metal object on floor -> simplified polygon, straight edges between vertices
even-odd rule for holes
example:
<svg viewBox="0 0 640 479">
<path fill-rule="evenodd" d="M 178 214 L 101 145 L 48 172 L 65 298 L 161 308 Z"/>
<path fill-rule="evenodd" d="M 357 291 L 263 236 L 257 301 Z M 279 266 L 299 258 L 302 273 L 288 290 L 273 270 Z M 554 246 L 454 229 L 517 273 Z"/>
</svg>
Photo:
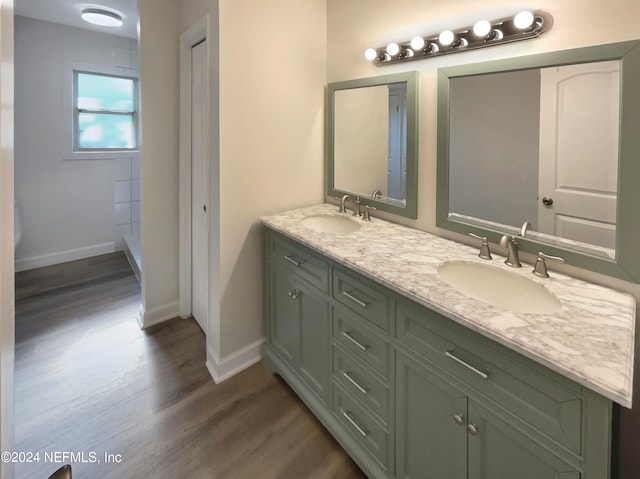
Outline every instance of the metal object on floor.
<svg viewBox="0 0 640 479">
<path fill-rule="evenodd" d="M 64 466 L 60 468 L 51 475 L 48 479 L 72 479 L 72 469 L 70 465 L 64 465 Z"/>
</svg>

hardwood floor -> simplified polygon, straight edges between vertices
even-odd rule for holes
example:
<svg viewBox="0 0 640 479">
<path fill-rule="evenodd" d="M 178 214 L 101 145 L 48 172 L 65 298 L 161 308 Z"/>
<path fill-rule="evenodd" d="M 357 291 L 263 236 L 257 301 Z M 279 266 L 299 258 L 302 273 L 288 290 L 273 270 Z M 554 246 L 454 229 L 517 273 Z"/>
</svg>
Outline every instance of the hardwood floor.
<svg viewBox="0 0 640 479">
<path fill-rule="evenodd" d="M 249 479 L 360 478 L 364 475 L 282 380 L 271 375 L 259 364 L 216 386 L 205 367 L 205 337 L 194 320 L 175 319 L 141 332 L 136 321 L 141 291 L 124 255 L 119 253 L 16 274 L 16 451 L 40 453 L 40 462 L 15 464 L 17 479 L 44 479 L 64 463 L 72 462 L 74 479 L 115 478 Z M 111 454 L 112 463 L 105 461 L 105 454 Z"/>
</svg>

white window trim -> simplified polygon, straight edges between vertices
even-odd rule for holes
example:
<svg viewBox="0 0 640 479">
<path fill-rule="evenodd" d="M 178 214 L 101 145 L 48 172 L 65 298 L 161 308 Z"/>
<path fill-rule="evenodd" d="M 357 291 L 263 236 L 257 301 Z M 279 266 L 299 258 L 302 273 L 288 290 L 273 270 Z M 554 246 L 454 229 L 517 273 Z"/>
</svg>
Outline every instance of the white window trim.
<svg viewBox="0 0 640 479">
<path fill-rule="evenodd" d="M 131 158 L 139 155 L 139 149 L 126 150 L 82 151 L 74 151 L 74 118 L 75 114 L 74 105 L 74 72 L 77 71 L 100 74 L 122 76 L 138 79 L 138 70 L 121 67 L 113 67 L 89 64 L 85 63 L 68 63 L 64 65 L 63 78 L 63 99 L 65 115 L 64 129 L 65 139 L 65 148 L 63 155 L 63 160 L 103 160 L 110 159 Z M 139 117 L 140 105 L 139 100 L 140 96 L 138 90 L 136 97 L 138 103 L 135 116 L 138 121 L 136 128 L 136 133 L 138 136 L 138 146 L 139 144 Z"/>
</svg>

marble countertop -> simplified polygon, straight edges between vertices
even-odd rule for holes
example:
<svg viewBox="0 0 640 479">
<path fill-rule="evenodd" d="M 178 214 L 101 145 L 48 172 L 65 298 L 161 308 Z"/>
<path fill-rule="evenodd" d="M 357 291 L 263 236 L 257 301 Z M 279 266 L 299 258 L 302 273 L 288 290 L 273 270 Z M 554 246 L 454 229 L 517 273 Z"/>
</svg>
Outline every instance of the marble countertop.
<svg viewBox="0 0 640 479">
<path fill-rule="evenodd" d="M 441 314 L 534 360 L 625 407 L 631 407 L 635 332 L 635 299 L 630 295 L 551 271 L 549 280 L 532 275 L 532 266 L 527 264 L 518 269 L 504 265 L 503 258 L 494 252 L 492 262 L 476 257 L 479 249 L 377 218 L 368 223 L 357 219 L 361 226 L 358 231 L 342 235 L 319 232 L 304 226 L 301 221 L 306 217 L 322 214 L 341 215 L 335 205 L 323 204 L 263 217 L 262 222 L 271 228 L 384 285 L 394 291 Z M 562 302 L 562 310 L 553 314 L 518 313 L 502 309 L 464 295 L 444 282 L 438 275 L 438 265 L 451 260 L 477 261 L 523 275 L 548 289 Z"/>
</svg>

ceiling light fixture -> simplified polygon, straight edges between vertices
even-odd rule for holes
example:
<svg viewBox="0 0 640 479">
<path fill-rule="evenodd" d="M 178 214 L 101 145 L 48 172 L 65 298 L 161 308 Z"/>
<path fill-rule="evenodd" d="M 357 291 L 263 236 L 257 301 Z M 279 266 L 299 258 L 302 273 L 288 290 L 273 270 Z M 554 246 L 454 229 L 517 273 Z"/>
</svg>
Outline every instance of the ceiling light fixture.
<svg viewBox="0 0 640 479">
<path fill-rule="evenodd" d="M 386 47 L 367 50 L 366 58 L 374 64 L 378 66 L 410 60 L 415 60 L 503 44 L 513 42 L 536 38 L 550 29 L 553 24 L 553 19 L 550 14 L 540 11 L 523 11 L 513 16 L 491 21 L 481 20 L 470 26 L 453 30 L 445 30 L 438 34 L 414 37 L 411 41 L 391 43 Z"/>
<path fill-rule="evenodd" d="M 95 25 L 107 27 L 120 27 L 123 23 L 122 17 L 118 13 L 98 8 L 84 8 L 81 13 L 81 18 L 87 22 Z"/>
</svg>

